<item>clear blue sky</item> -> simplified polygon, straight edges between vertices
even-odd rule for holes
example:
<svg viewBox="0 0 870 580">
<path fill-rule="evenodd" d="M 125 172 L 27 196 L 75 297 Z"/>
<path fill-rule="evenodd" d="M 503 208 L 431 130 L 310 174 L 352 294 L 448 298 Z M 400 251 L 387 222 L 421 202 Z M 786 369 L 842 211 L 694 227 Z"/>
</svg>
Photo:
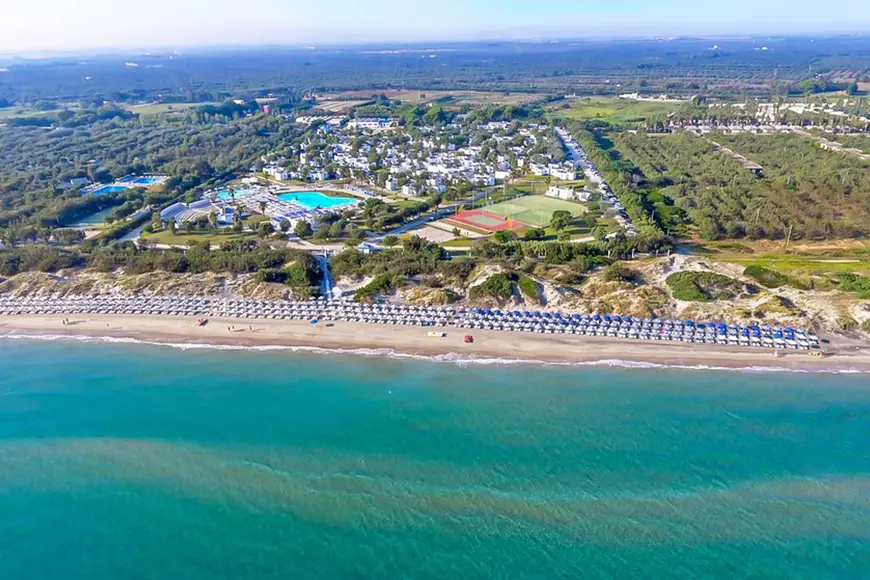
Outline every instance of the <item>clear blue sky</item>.
<svg viewBox="0 0 870 580">
<path fill-rule="evenodd" d="M 663 36 L 677 34 L 870 32 L 870 0 L 842 0 L 827 3 L 807 0 L 580 0 L 388 0 L 130 0 L 13 0 L 13 7 L 5 9 L 0 27 L 0 52 L 23 52 L 97 48 L 269 43 L 322 45 L 339 42 L 459 40 L 485 38 L 573 37 L 592 36 Z"/>
</svg>

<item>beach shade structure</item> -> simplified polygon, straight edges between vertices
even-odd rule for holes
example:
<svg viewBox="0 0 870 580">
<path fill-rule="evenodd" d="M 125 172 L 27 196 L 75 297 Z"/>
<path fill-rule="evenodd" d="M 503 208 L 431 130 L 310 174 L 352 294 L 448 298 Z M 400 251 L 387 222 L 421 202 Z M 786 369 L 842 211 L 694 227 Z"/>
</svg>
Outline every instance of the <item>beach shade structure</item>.
<svg viewBox="0 0 870 580">
<path fill-rule="evenodd" d="M 309 322 L 309 324 L 314 325 L 318 324 L 319 320 L 317 319 L 310 319 Z"/>
</svg>

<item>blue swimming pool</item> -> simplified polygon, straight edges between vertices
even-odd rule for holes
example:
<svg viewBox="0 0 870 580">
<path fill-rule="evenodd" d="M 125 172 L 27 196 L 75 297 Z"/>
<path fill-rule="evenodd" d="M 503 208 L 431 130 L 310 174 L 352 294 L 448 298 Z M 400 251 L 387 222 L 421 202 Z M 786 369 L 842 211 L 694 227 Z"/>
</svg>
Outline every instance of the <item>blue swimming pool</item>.
<svg viewBox="0 0 870 580">
<path fill-rule="evenodd" d="M 217 195 L 216 199 L 221 200 L 230 200 L 233 198 L 228 191 L 220 191 Z M 247 189 L 235 189 L 235 197 L 238 198 L 247 195 L 251 193 L 251 191 Z"/>
<path fill-rule="evenodd" d="M 107 185 L 91 192 L 94 195 L 102 195 L 111 193 L 115 193 L 124 191 L 128 189 L 126 186 L 112 185 Z"/>
<path fill-rule="evenodd" d="M 356 198 L 342 197 L 330 197 L 318 192 L 293 192 L 281 194 L 278 197 L 283 200 L 296 203 L 310 209 L 318 208 L 327 209 L 350 204 L 357 202 Z"/>
<path fill-rule="evenodd" d="M 132 183 L 144 185 L 151 185 L 160 182 L 163 178 L 155 177 L 140 177 L 133 180 L 132 179 Z"/>
</svg>

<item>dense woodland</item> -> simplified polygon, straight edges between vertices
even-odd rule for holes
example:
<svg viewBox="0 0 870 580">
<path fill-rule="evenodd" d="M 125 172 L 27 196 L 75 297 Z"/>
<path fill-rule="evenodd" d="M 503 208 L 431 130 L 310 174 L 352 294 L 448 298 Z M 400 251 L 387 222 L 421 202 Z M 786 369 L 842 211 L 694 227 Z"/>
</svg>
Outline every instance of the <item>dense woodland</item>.
<svg viewBox="0 0 870 580">
<path fill-rule="evenodd" d="M 461 43 L 440 43 L 436 53 L 431 45 L 376 46 L 311 49 L 278 48 L 176 53 L 124 54 L 42 60 L 0 59 L 0 65 L 9 69 L 0 79 L 0 98 L 10 103 L 49 100 L 137 101 L 222 101 L 229 96 L 255 96 L 278 95 L 296 100 L 309 91 L 394 88 L 469 89 L 570 92 L 611 94 L 631 88 L 689 94 L 745 91 L 769 92 L 768 81 L 772 77 L 791 84 L 806 81 L 808 70 L 818 76 L 851 70 L 857 79 L 869 73 L 870 38 L 851 36 L 823 38 L 764 38 L 768 50 L 762 51 L 754 38 L 718 40 L 683 38 L 662 42 L 657 40 Z"/>
</svg>

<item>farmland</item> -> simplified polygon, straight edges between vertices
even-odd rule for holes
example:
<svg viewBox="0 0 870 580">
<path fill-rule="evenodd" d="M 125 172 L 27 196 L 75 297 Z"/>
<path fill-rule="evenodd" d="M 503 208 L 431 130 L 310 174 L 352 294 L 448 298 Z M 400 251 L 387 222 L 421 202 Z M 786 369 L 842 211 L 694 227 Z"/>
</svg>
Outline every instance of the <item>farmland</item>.
<svg viewBox="0 0 870 580">
<path fill-rule="evenodd" d="M 346 100 L 325 100 L 318 102 L 317 109 L 332 113 L 342 113 L 348 111 L 353 108 L 369 101 L 365 100 L 358 100 L 348 99 Z"/>
<path fill-rule="evenodd" d="M 124 108 L 130 112 L 144 116 L 152 116 L 159 115 L 183 113 L 189 110 L 197 107 L 215 103 L 199 102 L 193 103 L 153 103 L 145 104 L 125 105 Z"/>
<path fill-rule="evenodd" d="M 357 105 L 376 97 L 383 95 L 389 99 L 415 105 L 438 102 L 445 106 L 480 105 L 484 104 L 503 105 L 519 105 L 542 99 L 542 95 L 529 93 L 490 92 L 478 91 L 411 90 L 361 90 L 344 93 L 337 95 L 325 95 L 321 97 L 325 103 L 349 103 L 355 101 Z M 323 110 L 326 106 L 320 105 Z"/>
<path fill-rule="evenodd" d="M 716 141 L 764 166 L 761 177 L 752 175 L 733 158 L 713 148 L 709 141 L 686 134 L 671 136 L 651 136 L 643 134 L 617 133 L 611 136 L 617 152 L 636 168 L 628 168 L 637 187 L 655 192 L 674 200 L 676 206 L 685 212 L 685 219 L 704 239 L 711 240 L 726 238 L 786 238 L 790 231 L 792 239 L 819 239 L 856 237 L 870 227 L 870 165 L 859 159 L 820 149 L 809 140 L 795 135 L 716 135 Z"/>
<path fill-rule="evenodd" d="M 616 124 L 643 122 L 653 118 L 663 117 L 678 108 L 682 103 L 674 101 L 640 101 L 607 97 L 585 97 L 568 100 L 551 108 L 555 114 L 571 119 L 586 120 L 595 119 Z"/>
</svg>

